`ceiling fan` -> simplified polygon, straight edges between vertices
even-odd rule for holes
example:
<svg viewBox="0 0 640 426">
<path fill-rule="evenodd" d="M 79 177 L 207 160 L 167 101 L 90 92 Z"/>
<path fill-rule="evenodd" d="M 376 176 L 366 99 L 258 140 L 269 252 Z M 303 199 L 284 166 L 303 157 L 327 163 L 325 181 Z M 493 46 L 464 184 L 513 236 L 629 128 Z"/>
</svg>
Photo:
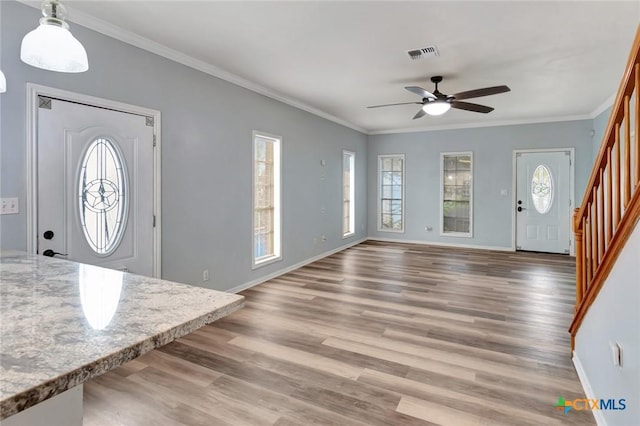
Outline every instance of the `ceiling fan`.
<svg viewBox="0 0 640 426">
<path fill-rule="evenodd" d="M 435 85 L 435 90 L 431 93 L 420 87 L 414 86 L 405 87 L 405 89 L 422 97 L 422 102 L 408 102 L 370 106 L 366 108 L 375 108 L 400 105 L 418 104 L 423 106 L 413 118 L 414 119 L 420 118 L 427 114 L 436 116 L 443 114 L 452 108 L 487 114 L 495 109 L 488 106 L 466 102 L 461 102 L 461 100 L 497 94 L 511 91 L 509 87 L 505 85 L 477 89 L 458 93 L 451 95 L 445 95 L 438 90 L 438 84 L 443 80 L 443 76 L 434 76 L 430 79 Z"/>
</svg>

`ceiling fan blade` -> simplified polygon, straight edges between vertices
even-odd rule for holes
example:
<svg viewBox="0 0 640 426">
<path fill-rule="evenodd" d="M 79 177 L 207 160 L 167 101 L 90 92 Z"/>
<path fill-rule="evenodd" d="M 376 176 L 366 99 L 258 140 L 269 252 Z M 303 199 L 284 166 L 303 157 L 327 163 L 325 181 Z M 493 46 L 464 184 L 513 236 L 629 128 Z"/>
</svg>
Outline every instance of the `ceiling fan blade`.
<svg viewBox="0 0 640 426">
<path fill-rule="evenodd" d="M 483 113 L 488 113 L 494 110 L 494 108 L 488 106 L 472 103 L 455 101 L 451 101 L 450 104 L 452 108 L 460 109 L 474 112 Z"/>
<path fill-rule="evenodd" d="M 406 102 L 402 103 L 386 104 L 381 105 L 367 106 L 368 109 L 384 107 L 400 105 L 417 104 L 422 105 L 422 102 Z"/>
<path fill-rule="evenodd" d="M 414 120 L 422 117 L 427 114 L 426 113 L 423 109 L 420 109 L 413 118 Z"/>
<path fill-rule="evenodd" d="M 505 85 L 496 86 L 462 92 L 452 95 L 456 100 L 460 100 L 473 98 L 492 95 L 511 91 L 509 87 Z"/>
<path fill-rule="evenodd" d="M 429 98 L 436 99 L 437 97 L 433 94 L 420 87 L 414 86 L 408 86 L 410 87 L 405 87 L 405 89 L 424 98 Z"/>
</svg>

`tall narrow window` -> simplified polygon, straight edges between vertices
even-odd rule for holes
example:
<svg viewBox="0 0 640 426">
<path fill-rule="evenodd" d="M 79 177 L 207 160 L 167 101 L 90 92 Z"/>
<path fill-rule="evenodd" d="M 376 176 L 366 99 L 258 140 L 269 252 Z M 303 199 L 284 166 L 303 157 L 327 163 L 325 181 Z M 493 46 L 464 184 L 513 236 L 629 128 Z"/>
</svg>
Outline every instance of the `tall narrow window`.
<svg viewBox="0 0 640 426">
<path fill-rule="evenodd" d="M 343 155 L 342 193 L 343 203 L 342 211 L 343 219 L 343 237 L 347 237 L 353 235 L 355 232 L 355 154 L 356 153 L 344 150 Z"/>
<path fill-rule="evenodd" d="M 460 153 L 441 153 L 441 233 L 444 235 L 472 237 L 472 215 L 473 209 L 472 200 L 473 196 L 472 183 L 473 174 L 472 161 L 473 156 L 471 152 L 464 152 Z"/>
<path fill-rule="evenodd" d="M 255 267 L 281 259 L 281 141 L 280 137 L 253 132 L 253 157 L 254 161 L 253 182 L 253 266 Z"/>
<path fill-rule="evenodd" d="M 404 232 L 404 168 L 405 158 L 403 154 L 396 155 L 382 155 L 378 156 L 379 164 L 379 218 L 378 229 L 381 231 L 396 232 Z"/>
</svg>

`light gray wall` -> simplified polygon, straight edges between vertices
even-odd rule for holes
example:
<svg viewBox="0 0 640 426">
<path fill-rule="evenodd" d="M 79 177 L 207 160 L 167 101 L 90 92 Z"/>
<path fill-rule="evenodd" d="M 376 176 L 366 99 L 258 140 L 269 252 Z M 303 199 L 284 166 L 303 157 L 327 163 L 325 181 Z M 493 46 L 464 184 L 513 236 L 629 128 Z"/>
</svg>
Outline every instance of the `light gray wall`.
<svg viewBox="0 0 640 426">
<path fill-rule="evenodd" d="M 594 134 L 592 139 L 593 147 L 593 161 L 595 161 L 597 155 L 601 145 L 608 122 L 611 113 L 612 107 L 610 107 L 593 119 L 593 128 Z"/>
<path fill-rule="evenodd" d="M 20 197 L 20 215 L 4 215 L 0 217 L 1 246 L 7 248 L 26 249 L 25 184 L 25 83 L 30 82 L 160 110 L 162 114 L 162 238 L 163 242 L 162 273 L 164 278 L 219 289 L 228 289 L 259 278 L 366 236 L 366 136 L 358 132 L 84 28 L 72 23 L 72 32 L 85 45 L 90 61 L 90 71 L 80 74 L 53 73 L 30 67 L 19 60 L 21 37 L 37 26 L 40 11 L 12 1 L 1 1 L 1 65 L 7 79 L 8 91 L 1 95 L 1 150 L 0 193 L 2 197 Z M 252 168 L 252 129 L 283 136 L 283 261 L 251 271 L 252 240 L 251 188 Z M 343 241 L 341 230 L 341 161 L 343 148 L 356 152 L 356 236 Z M 207 283 L 201 282 L 204 268 L 210 270 L 211 280 Z M 314 245 L 313 240 L 323 235 L 327 236 L 327 242 Z M 326 167 L 321 167 L 320 160 L 326 160 Z"/>
<path fill-rule="evenodd" d="M 640 275 L 639 255 L 640 251 L 640 225 L 636 225 L 635 230 L 627 242 L 597 297 L 587 313 L 575 339 L 575 352 L 593 393 L 587 396 L 592 398 L 615 399 L 625 398 L 628 404 L 625 411 L 600 411 L 596 414 L 602 415 L 608 425 L 636 425 L 640 416 L 640 339 L 639 325 L 640 321 L 640 287 L 637 280 Z M 619 343 L 623 349 L 623 363 L 622 368 L 613 365 L 610 342 Z"/>
<path fill-rule="evenodd" d="M 575 148 L 576 206 L 580 203 L 592 165 L 592 140 L 590 135 L 592 120 L 577 121 L 423 132 L 376 135 L 368 137 L 368 179 L 369 237 L 505 248 L 512 246 L 512 169 L 513 149 Z M 473 151 L 474 187 L 473 238 L 440 236 L 439 226 L 439 210 L 440 152 Z M 394 153 L 406 153 L 406 221 L 404 234 L 377 231 L 377 155 Z M 433 226 L 433 232 L 424 231 L 427 225 Z M 506 190 L 507 195 L 501 195 L 501 190 Z"/>
</svg>

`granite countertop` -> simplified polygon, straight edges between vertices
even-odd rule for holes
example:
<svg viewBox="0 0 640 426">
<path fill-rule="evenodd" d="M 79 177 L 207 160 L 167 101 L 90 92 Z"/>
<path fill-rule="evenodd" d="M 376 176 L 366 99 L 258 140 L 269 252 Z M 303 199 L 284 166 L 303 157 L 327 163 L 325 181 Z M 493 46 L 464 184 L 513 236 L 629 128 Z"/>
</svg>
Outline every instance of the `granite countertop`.
<svg viewBox="0 0 640 426">
<path fill-rule="evenodd" d="M 0 420 L 12 415 L 108 371 L 155 348 L 166 344 L 242 307 L 245 301 L 242 296 L 67 261 L 15 252 L 0 251 Z"/>
</svg>

